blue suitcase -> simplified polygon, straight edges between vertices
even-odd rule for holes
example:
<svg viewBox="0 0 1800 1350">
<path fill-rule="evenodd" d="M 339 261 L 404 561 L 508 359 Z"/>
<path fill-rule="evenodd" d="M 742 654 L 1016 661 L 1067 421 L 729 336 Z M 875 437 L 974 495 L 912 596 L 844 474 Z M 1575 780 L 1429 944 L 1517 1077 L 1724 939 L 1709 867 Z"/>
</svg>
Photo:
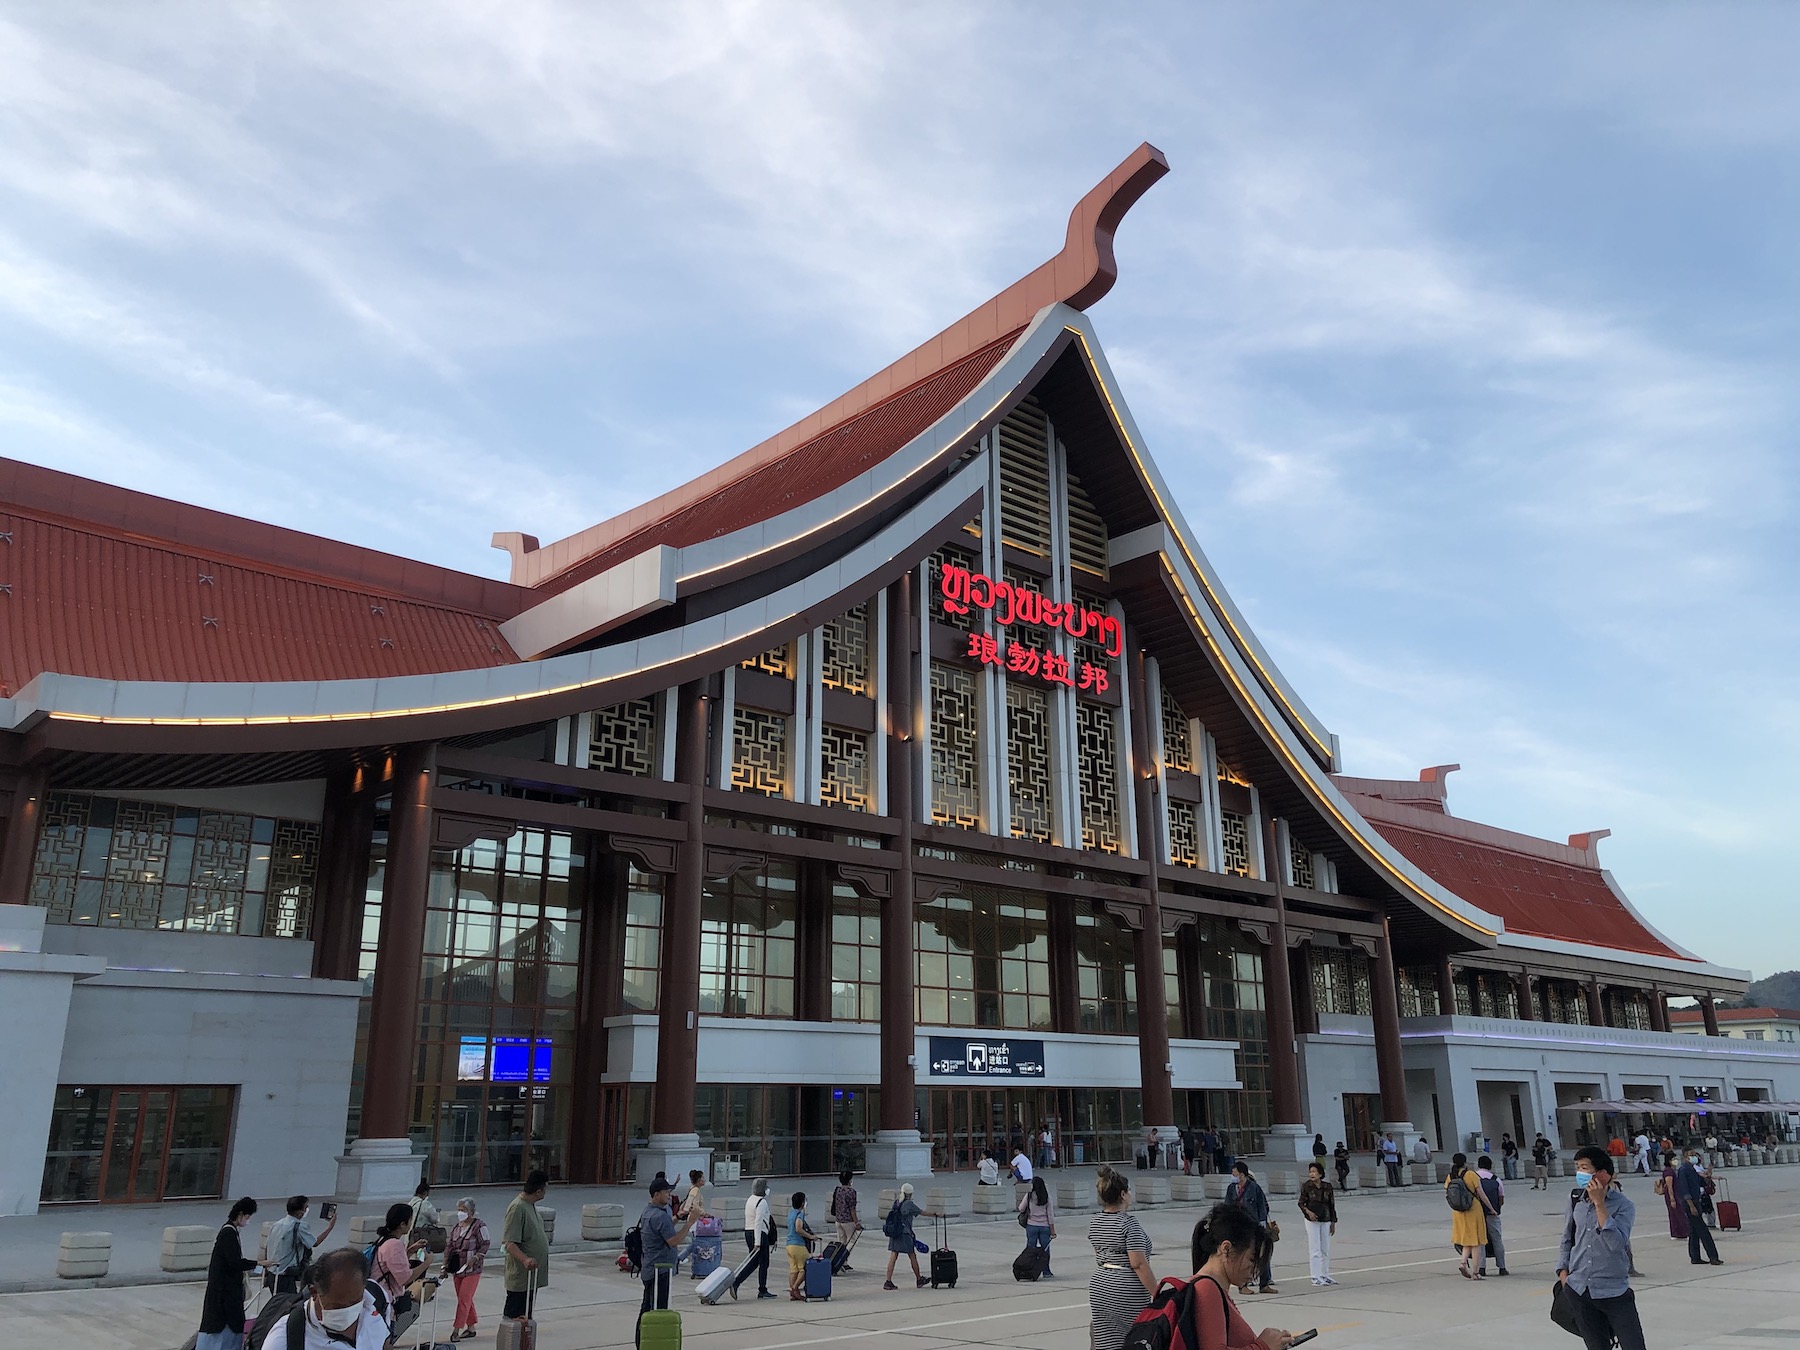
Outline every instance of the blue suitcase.
<svg viewBox="0 0 1800 1350">
<path fill-rule="evenodd" d="M 829 1300 L 832 1292 L 832 1276 L 831 1261 L 824 1257 L 811 1257 L 805 1262 L 803 1293 L 807 1299 Z"/>
<path fill-rule="evenodd" d="M 691 1262 L 691 1276 L 696 1279 L 704 1279 L 720 1266 L 722 1259 L 722 1240 L 717 1238 L 700 1238 L 694 1244 L 694 1250 Z"/>
</svg>

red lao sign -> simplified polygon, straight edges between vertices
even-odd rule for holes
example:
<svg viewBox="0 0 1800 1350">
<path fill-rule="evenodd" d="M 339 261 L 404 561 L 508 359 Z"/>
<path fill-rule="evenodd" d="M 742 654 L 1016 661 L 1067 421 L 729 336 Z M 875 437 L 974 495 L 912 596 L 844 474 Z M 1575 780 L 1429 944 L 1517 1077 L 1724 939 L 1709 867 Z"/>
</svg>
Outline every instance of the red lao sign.
<svg viewBox="0 0 1800 1350">
<path fill-rule="evenodd" d="M 1027 624 L 1062 630 L 1077 639 L 1087 639 L 1101 646 L 1113 659 L 1122 655 L 1123 627 L 1116 617 L 1072 603 L 1053 602 L 1035 590 L 973 572 L 958 565 L 946 563 L 940 569 L 941 606 L 947 613 L 966 614 L 975 608 L 991 612 L 998 627 Z"/>
</svg>

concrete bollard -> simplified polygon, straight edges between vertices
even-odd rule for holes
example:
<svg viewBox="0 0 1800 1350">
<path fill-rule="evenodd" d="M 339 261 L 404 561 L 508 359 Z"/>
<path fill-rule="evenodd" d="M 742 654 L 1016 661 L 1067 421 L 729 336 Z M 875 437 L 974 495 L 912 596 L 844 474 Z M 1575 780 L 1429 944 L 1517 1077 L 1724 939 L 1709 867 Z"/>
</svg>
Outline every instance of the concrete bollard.
<svg viewBox="0 0 1800 1350">
<path fill-rule="evenodd" d="M 545 1231 L 546 1246 L 555 1242 L 555 1228 L 556 1212 L 554 1208 L 538 1205 L 537 1213 Z"/>
<path fill-rule="evenodd" d="M 1340 1190 L 1346 1192 L 1357 1189 L 1359 1185 L 1359 1169 L 1352 1168 L 1344 1174 Z"/>
<path fill-rule="evenodd" d="M 877 1204 L 879 1216 L 884 1219 L 891 1211 L 899 1197 L 899 1191 L 897 1187 L 884 1189 L 879 1192 Z"/>
<path fill-rule="evenodd" d="M 1449 1163 L 1439 1163 L 1435 1164 L 1436 1182 L 1441 1185 L 1447 1181 L 1451 1174 L 1451 1167 Z"/>
<path fill-rule="evenodd" d="M 1138 1178 L 1133 1188 L 1134 1202 L 1139 1205 L 1160 1205 L 1170 1203 L 1170 1178 L 1152 1173 Z"/>
<path fill-rule="evenodd" d="M 58 1277 L 66 1279 L 100 1278 L 106 1275 L 109 1267 L 112 1236 L 109 1232 L 65 1232 L 61 1234 L 56 1271 Z"/>
<path fill-rule="evenodd" d="M 1059 1210 L 1067 1212 L 1078 1212 L 1097 1207 L 1097 1196 L 1093 1185 L 1085 1181 L 1065 1181 L 1057 1182 L 1055 1194 L 1056 1205 Z"/>
<path fill-rule="evenodd" d="M 171 1273 L 201 1271 L 208 1269 L 216 1231 L 211 1226 L 166 1226 L 163 1231 L 160 1259 L 160 1270 Z"/>
<path fill-rule="evenodd" d="M 1266 1191 L 1271 1195 L 1291 1195 L 1297 1192 L 1297 1176 L 1296 1172 L 1279 1170 L 1265 1173 L 1263 1179 Z"/>
<path fill-rule="evenodd" d="M 359 1251 L 366 1250 L 369 1245 L 377 1240 L 378 1230 L 385 1222 L 385 1215 L 353 1215 L 350 1220 L 348 1245 Z"/>
<path fill-rule="evenodd" d="M 935 1217 L 950 1218 L 960 1218 L 965 1210 L 960 1190 L 940 1187 L 931 1187 L 925 1193 L 924 1213 Z"/>
<path fill-rule="evenodd" d="M 1013 1213 L 1015 1202 L 1009 1188 L 1002 1186 L 978 1186 L 974 1190 L 972 1201 L 972 1212 L 977 1215 L 1005 1215 Z"/>
<path fill-rule="evenodd" d="M 1204 1178 L 1190 1175 L 1176 1175 L 1170 1179 L 1170 1192 L 1172 1200 L 1180 1202 L 1199 1202 L 1206 1199 L 1204 1184 Z"/>
<path fill-rule="evenodd" d="M 1424 1163 L 1411 1163 L 1407 1169 L 1411 1185 L 1432 1185 L 1434 1164 Z"/>
<path fill-rule="evenodd" d="M 1360 1187 L 1364 1189 L 1384 1189 L 1388 1186 L 1386 1167 L 1378 1165 L 1361 1165 L 1353 1170 L 1358 1179 Z"/>
<path fill-rule="evenodd" d="M 607 1242 L 622 1242 L 624 1230 L 624 1206 L 616 1204 L 586 1204 L 581 1207 L 581 1236 L 584 1241 Z"/>
</svg>

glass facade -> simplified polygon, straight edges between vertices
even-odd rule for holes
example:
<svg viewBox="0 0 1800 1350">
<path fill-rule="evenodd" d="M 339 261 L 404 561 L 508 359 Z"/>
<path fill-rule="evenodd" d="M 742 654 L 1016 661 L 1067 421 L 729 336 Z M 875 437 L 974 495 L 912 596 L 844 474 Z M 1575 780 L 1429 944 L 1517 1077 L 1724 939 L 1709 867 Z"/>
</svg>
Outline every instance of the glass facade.
<svg viewBox="0 0 1800 1350">
<path fill-rule="evenodd" d="M 661 875 L 643 872 L 631 865 L 627 872 L 624 923 L 622 1004 L 625 1011 L 653 1013 L 658 1007 L 662 945 L 662 921 L 667 879 Z"/>
<path fill-rule="evenodd" d="M 1074 902 L 1079 1031 L 1108 1034 L 1133 1034 L 1137 1031 L 1136 982 L 1133 936 L 1100 906 L 1083 898 Z"/>
<path fill-rule="evenodd" d="M 876 1129 L 878 1090 L 869 1086 L 703 1085 L 696 1092 L 696 1128 L 702 1147 L 714 1148 L 716 1157 L 737 1156 L 745 1177 L 811 1175 L 864 1167 L 866 1145 Z"/>
<path fill-rule="evenodd" d="M 832 955 L 831 1018 L 835 1021 L 880 1021 L 880 946 L 881 918 L 879 901 L 860 898 L 852 887 L 838 882 L 832 889 L 831 931 Z"/>
<path fill-rule="evenodd" d="M 219 1197 L 222 1192 L 224 1155 L 230 1132 L 234 1089 L 223 1086 L 83 1086 L 60 1086 L 55 1094 L 40 1197 L 43 1203 L 99 1202 L 120 1203 Z"/>
<path fill-rule="evenodd" d="M 46 798 L 33 869 L 31 901 L 49 910 L 49 921 L 70 925 L 194 931 L 291 938 L 309 937 L 320 831 L 318 823 L 84 794 L 52 793 Z"/>
<path fill-rule="evenodd" d="M 916 1022 L 926 1025 L 1048 1030 L 1051 1026 L 1048 915 L 1043 897 L 976 885 L 916 908 Z"/>
<path fill-rule="evenodd" d="M 795 989 L 799 899 L 797 867 L 790 861 L 771 859 L 759 873 L 743 872 L 723 881 L 707 881 L 702 901 L 699 1012 L 722 1016 L 792 1018 L 796 1011 Z"/>
<path fill-rule="evenodd" d="M 1264 948 L 1230 920 L 1204 919 L 1199 922 L 1199 950 L 1202 981 L 1201 996 L 1205 1038 L 1238 1042 L 1238 1077 L 1243 1086 L 1238 1092 L 1212 1090 L 1205 1093 L 1204 1122 L 1231 1132 L 1234 1153 L 1260 1152 L 1262 1138 L 1271 1123 L 1270 1071 L 1265 994 Z"/>
</svg>

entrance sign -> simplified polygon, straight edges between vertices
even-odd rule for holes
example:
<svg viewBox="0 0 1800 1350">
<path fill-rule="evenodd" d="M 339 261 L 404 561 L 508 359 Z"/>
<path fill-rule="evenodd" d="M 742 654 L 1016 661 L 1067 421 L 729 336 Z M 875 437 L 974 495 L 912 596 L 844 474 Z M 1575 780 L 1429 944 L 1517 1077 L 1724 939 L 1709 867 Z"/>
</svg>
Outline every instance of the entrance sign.
<svg viewBox="0 0 1800 1350">
<path fill-rule="evenodd" d="M 932 1036 L 930 1040 L 930 1073 L 938 1076 L 1005 1078 L 1043 1078 L 1045 1074 L 1044 1041 L 1036 1039 L 999 1039 Z"/>
<path fill-rule="evenodd" d="M 1102 646 L 1110 657 L 1119 658 L 1123 649 L 1123 629 L 1119 618 L 1073 603 L 1053 602 L 1032 588 L 994 579 L 950 562 L 940 566 L 941 605 L 946 613 L 962 615 L 975 608 L 991 612 L 997 625 L 1005 628 L 1016 623 L 1060 629 L 1076 639 L 1085 638 Z"/>
</svg>

